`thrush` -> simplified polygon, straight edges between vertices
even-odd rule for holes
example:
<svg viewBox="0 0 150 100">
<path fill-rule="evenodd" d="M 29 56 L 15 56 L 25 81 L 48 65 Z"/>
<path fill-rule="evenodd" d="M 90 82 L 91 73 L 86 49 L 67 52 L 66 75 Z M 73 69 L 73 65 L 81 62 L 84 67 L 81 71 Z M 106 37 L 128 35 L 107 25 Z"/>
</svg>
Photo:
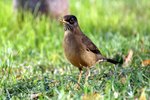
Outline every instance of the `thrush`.
<svg viewBox="0 0 150 100">
<path fill-rule="evenodd" d="M 64 52 L 66 57 L 71 63 L 72 64 L 78 68 L 80 72 L 78 79 L 78 83 L 79 85 L 82 74 L 82 69 L 85 67 L 87 69 L 86 73 L 85 82 L 87 82 L 88 78 L 90 75 L 90 67 L 91 67 L 97 63 L 106 61 L 107 62 L 114 63 L 112 64 L 117 64 L 118 62 L 112 59 L 107 58 L 103 56 L 102 55 L 98 48 L 96 46 L 82 31 L 79 26 L 77 18 L 73 15 L 66 15 L 60 20 L 63 24 L 64 26 L 64 32 L 65 30 L 63 44 Z"/>
</svg>

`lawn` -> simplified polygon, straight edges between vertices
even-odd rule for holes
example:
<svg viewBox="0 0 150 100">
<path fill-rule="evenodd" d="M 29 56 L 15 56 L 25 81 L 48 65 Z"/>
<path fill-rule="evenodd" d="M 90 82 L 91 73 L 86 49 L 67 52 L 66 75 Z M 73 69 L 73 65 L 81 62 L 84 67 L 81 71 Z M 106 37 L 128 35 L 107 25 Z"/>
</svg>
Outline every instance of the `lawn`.
<svg viewBox="0 0 150 100">
<path fill-rule="evenodd" d="M 46 100 L 50 99 L 55 100 L 85 99 L 86 98 L 110 100 L 126 100 L 144 98 L 150 99 L 150 65 L 141 66 L 144 60 L 150 59 L 150 2 L 147 0 L 70 0 L 70 12 L 77 16 L 81 29 L 97 46 L 103 55 L 107 57 L 123 59 L 128 55 L 129 51 L 133 51 L 133 55 L 127 65 L 114 65 L 105 62 L 100 64 L 95 65 L 95 67 L 91 68 L 91 75 L 88 80 L 89 86 L 84 86 L 85 72 L 82 77 L 81 84 L 81 88 L 77 90 L 73 88 L 77 82 L 77 78 L 79 73 L 78 69 L 69 63 L 64 56 L 62 45 L 64 31 L 62 26 L 57 20 L 53 20 L 43 16 L 35 18 L 28 12 L 24 18 L 24 22 L 20 20 L 13 11 L 12 6 L 12 0 L 1 0 L 0 3 L 0 74 L 0 99 L 24 100 L 33 98 L 37 96 L 41 100 Z"/>
</svg>

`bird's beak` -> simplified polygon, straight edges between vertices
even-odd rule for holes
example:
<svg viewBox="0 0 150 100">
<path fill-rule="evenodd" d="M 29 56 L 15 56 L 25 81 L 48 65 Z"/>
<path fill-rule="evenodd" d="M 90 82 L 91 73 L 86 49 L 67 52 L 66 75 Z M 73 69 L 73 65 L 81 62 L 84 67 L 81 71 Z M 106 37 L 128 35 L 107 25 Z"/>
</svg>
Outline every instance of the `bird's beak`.
<svg viewBox="0 0 150 100">
<path fill-rule="evenodd" d="M 66 22 L 62 17 L 61 19 L 58 20 L 62 23 L 64 23 L 68 24 L 67 20 Z"/>
</svg>

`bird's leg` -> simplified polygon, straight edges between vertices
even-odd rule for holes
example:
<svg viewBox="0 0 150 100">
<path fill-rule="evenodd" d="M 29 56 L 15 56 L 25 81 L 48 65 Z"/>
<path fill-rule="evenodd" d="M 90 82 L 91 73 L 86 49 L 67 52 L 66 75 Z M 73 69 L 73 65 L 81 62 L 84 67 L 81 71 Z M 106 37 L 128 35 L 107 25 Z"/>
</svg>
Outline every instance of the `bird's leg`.
<svg viewBox="0 0 150 100">
<path fill-rule="evenodd" d="M 80 82 L 82 74 L 82 69 L 79 68 L 80 74 L 79 72 L 78 80 L 78 84 L 80 84 Z"/>
<path fill-rule="evenodd" d="M 75 86 L 75 89 L 79 89 L 80 87 L 80 82 L 82 74 L 82 70 L 83 69 L 79 68 L 79 72 L 80 70 L 78 78 L 78 82 Z"/>
<path fill-rule="evenodd" d="M 88 78 L 90 75 L 90 70 L 87 66 L 86 76 L 85 81 L 85 85 L 88 85 Z"/>
</svg>

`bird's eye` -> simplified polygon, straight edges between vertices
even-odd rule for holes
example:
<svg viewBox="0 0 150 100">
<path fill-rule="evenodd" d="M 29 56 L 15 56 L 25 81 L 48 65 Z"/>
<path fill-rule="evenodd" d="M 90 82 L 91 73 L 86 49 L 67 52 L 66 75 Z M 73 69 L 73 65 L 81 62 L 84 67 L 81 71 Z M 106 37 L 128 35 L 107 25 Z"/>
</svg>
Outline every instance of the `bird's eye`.
<svg viewBox="0 0 150 100">
<path fill-rule="evenodd" d="M 74 22 L 74 20 L 72 19 L 70 19 L 70 24 L 73 24 Z"/>
</svg>

